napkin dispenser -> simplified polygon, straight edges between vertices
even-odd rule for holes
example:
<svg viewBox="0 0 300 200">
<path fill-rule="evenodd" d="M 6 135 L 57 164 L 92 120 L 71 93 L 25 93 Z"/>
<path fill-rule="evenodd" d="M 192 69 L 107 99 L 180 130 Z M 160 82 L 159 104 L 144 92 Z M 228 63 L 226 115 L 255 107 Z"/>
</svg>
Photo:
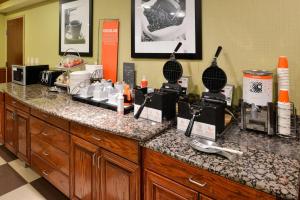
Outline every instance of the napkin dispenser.
<svg viewBox="0 0 300 200">
<path fill-rule="evenodd" d="M 167 92 L 159 90 L 155 90 L 154 92 L 147 94 L 147 91 L 143 89 L 137 89 L 135 92 L 134 113 L 135 115 L 145 100 L 146 96 L 151 96 L 149 102 L 148 100 L 140 116 L 142 118 L 151 120 L 159 123 L 163 121 L 164 120 L 170 120 L 176 117 L 176 101 L 177 95 L 174 93 Z"/>
</svg>

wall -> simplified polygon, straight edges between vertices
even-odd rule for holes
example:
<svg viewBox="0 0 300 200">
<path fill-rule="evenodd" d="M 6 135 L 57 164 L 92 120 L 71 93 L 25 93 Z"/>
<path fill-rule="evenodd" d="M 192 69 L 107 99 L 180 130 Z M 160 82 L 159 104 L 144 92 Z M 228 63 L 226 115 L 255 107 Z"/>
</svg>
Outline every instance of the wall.
<svg viewBox="0 0 300 200">
<path fill-rule="evenodd" d="M 5 51 L 5 44 L 4 46 L 5 42 L 5 20 L 4 15 L 1 15 L 0 13 L 0 68 L 5 66 L 5 61 L 4 57 Z"/>
<path fill-rule="evenodd" d="M 219 59 L 219 65 L 226 71 L 230 83 L 237 86 L 236 99 L 236 103 L 241 92 L 242 70 L 247 69 L 265 69 L 274 71 L 277 64 L 278 56 L 285 55 L 289 57 L 291 74 L 291 99 L 297 103 L 298 110 L 300 107 L 300 93 L 295 89 L 300 87 L 300 82 L 296 79 L 300 77 L 300 71 L 298 67 L 300 66 L 300 39 L 299 35 L 300 31 L 300 24 L 298 21 L 300 14 L 298 10 L 300 4 L 300 0 L 242 0 L 228 0 L 224 1 L 216 0 L 202 0 L 203 48 L 203 61 L 179 61 L 183 64 L 184 70 L 184 75 L 191 75 L 194 86 L 193 91 L 201 92 L 203 88 L 201 81 L 201 75 L 205 68 L 209 66 L 213 55 L 218 45 L 222 45 L 225 49 Z M 94 57 L 87 60 L 91 63 L 97 60 L 98 44 L 97 36 L 99 19 L 108 18 L 120 18 L 119 72 L 122 72 L 122 62 L 135 62 L 137 70 L 137 80 L 139 81 L 142 75 L 146 75 L 152 87 L 160 87 L 164 79 L 162 75 L 162 67 L 166 60 L 138 59 L 131 59 L 130 54 L 130 17 L 131 9 L 130 0 L 94 0 Z M 6 16 L 6 19 L 22 15 L 25 15 L 25 59 L 28 57 L 38 57 L 42 63 L 49 63 L 53 67 L 59 62 L 58 49 L 58 19 L 59 11 L 58 1 L 54 2 Z"/>
</svg>

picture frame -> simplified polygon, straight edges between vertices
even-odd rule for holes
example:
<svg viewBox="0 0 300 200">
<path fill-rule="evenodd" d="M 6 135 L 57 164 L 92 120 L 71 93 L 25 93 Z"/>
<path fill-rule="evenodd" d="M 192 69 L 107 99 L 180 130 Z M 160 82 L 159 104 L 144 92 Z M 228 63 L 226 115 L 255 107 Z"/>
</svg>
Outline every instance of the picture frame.
<svg viewBox="0 0 300 200">
<path fill-rule="evenodd" d="M 68 49 L 68 53 L 75 54 L 79 53 L 80 56 L 89 57 L 93 57 L 93 0 L 60 0 L 59 7 L 60 11 L 59 18 L 59 55 L 63 55 Z"/>
<path fill-rule="evenodd" d="M 179 42 L 184 43 L 176 54 L 176 58 L 181 59 L 202 59 L 202 17 L 201 0 L 131 0 L 131 58 L 170 58 L 170 56 Z"/>
</svg>

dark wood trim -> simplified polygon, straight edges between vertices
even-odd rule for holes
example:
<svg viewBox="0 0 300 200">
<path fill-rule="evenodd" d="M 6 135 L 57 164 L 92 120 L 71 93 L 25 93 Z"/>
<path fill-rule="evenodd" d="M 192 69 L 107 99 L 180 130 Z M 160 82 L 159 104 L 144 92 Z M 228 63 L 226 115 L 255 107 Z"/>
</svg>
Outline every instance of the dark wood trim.
<svg viewBox="0 0 300 200">
<path fill-rule="evenodd" d="M 6 81 L 6 68 L 0 68 L 0 83 L 5 83 Z"/>
</svg>

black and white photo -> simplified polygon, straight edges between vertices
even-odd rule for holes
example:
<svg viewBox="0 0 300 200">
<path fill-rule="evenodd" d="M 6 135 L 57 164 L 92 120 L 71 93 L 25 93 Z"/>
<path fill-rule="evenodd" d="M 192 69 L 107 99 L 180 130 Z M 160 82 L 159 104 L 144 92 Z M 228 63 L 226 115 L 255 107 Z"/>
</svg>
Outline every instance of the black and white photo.
<svg viewBox="0 0 300 200">
<path fill-rule="evenodd" d="M 132 57 L 137 58 L 167 58 L 174 49 L 178 42 L 182 42 L 183 45 L 177 57 L 180 58 L 201 59 L 201 5 L 200 0 L 132 0 Z"/>
<path fill-rule="evenodd" d="M 86 56 L 92 56 L 92 46 L 93 42 L 92 31 L 93 24 L 92 23 L 92 0 L 60 0 L 60 33 L 59 50 L 60 56 L 69 49 L 73 49 L 78 51 L 81 55 Z"/>
</svg>

